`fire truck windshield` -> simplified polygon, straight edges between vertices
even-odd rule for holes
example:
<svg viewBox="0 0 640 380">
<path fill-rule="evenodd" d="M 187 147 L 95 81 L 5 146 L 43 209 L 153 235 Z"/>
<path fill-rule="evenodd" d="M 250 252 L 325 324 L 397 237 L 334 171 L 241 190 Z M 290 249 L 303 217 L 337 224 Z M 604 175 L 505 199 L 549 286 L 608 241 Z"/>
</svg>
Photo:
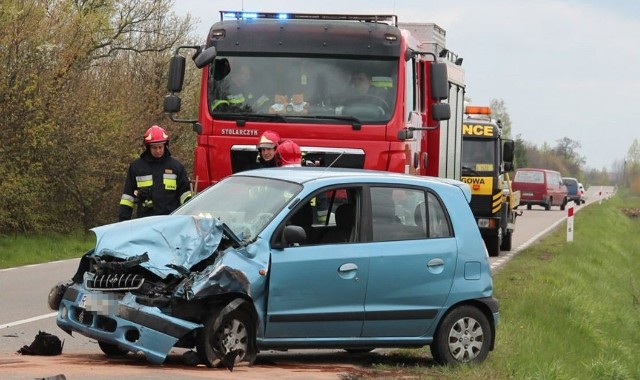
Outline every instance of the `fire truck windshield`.
<svg viewBox="0 0 640 380">
<path fill-rule="evenodd" d="M 209 66 L 208 95 L 209 111 L 214 118 L 250 117 L 252 115 L 278 115 L 267 120 L 279 121 L 294 118 L 303 118 L 305 123 L 331 123 L 333 119 L 338 124 L 354 119 L 363 123 L 380 124 L 387 122 L 391 118 L 396 104 L 397 72 L 397 62 L 393 60 L 363 60 L 314 57 L 255 57 L 218 55 L 213 64 Z"/>
</svg>

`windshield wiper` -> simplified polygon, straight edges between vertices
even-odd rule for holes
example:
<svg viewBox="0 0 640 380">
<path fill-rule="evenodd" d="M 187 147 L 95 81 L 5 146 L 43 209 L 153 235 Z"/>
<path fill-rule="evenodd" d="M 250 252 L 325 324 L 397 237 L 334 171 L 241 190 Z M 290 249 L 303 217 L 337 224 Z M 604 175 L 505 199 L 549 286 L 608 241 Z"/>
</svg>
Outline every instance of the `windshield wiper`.
<svg viewBox="0 0 640 380">
<path fill-rule="evenodd" d="M 462 172 L 472 173 L 470 174 L 474 175 L 479 175 L 479 173 L 473 169 L 467 166 L 462 166 Z"/>
<path fill-rule="evenodd" d="M 289 118 L 304 118 L 308 119 L 329 120 L 336 120 L 349 122 L 354 123 L 361 124 L 361 121 L 357 118 L 353 116 L 330 115 L 290 115 Z"/>
<path fill-rule="evenodd" d="M 287 119 L 283 115 L 275 114 L 267 114 L 261 113 L 257 114 L 251 113 L 214 113 L 213 116 L 218 119 L 230 120 L 234 120 L 238 121 L 242 120 L 249 121 L 275 121 L 287 123 Z"/>
<path fill-rule="evenodd" d="M 226 223 L 222 223 L 222 229 L 224 233 L 225 234 L 232 240 L 237 243 L 239 247 L 244 247 L 248 244 L 247 243 L 239 238 L 231 229 Z"/>
</svg>

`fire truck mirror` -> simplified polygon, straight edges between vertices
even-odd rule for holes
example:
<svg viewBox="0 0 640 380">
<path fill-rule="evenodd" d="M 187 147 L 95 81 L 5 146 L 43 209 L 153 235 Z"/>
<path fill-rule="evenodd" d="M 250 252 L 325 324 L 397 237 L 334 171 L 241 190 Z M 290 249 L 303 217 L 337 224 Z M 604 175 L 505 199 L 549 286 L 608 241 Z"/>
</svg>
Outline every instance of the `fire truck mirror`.
<svg viewBox="0 0 640 380">
<path fill-rule="evenodd" d="M 183 82 L 185 70 L 185 58 L 179 55 L 175 55 L 170 59 L 170 64 L 168 76 L 167 90 L 171 93 L 174 93 L 182 91 Z"/>
<path fill-rule="evenodd" d="M 445 63 L 440 62 L 436 62 L 431 64 L 430 70 L 431 78 L 431 93 L 432 97 L 436 100 L 444 100 L 448 98 L 449 92 L 448 76 L 447 71 L 447 67 Z"/>
<path fill-rule="evenodd" d="M 176 113 L 180 111 L 181 105 L 181 98 L 178 96 L 174 94 L 170 94 L 165 96 L 163 104 L 163 109 L 165 113 Z"/>
<path fill-rule="evenodd" d="M 450 119 L 451 115 L 450 105 L 446 103 L 436 103 L 432 105 L 431 115 L 432 113 L 432 119 L 437 121 L 448 120 Z"/>
<path fill-rule="evenodd" d="M 398 130 L 397 138 L 400 140 L 405 140 L 412 139 L 413 137 L 413 132 L 412 130 L 404 129 L 399 131 Z"/>
<path fill-rule="evenodd" d="M 511 163 L 513 162 L 515 145 L 513 140 L 504 140 L 503 143 L 503 161 L 506 163 Z M 506 167 L 505 170 L 507 170 Z"/>
<path fill-rule="evenodd" d="M 194 62 L 197 68 L 201 69 L 206 66 L 213 62 L 217 54 L 216 48 L 212 46 L 204 50 L 199 50 L 193 57 Z"/>
</svg>

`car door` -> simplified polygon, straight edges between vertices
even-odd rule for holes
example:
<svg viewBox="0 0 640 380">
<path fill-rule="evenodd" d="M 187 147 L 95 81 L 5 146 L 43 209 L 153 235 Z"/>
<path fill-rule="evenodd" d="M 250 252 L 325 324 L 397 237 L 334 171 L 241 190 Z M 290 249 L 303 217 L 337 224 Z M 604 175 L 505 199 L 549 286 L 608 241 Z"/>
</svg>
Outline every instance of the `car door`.
<svg viewBox="0 0 640 380">
<path fill-rule="evenodd" d="M 362 337 L 422 337 L 429 329 L 445 303 L 452 285 L 457 255 L 457 245 L 452 233 L 452 229 L 444 207 L 436 194 L 422 189 L 371 187 L 372 227 L 372 239 L 370 252 L 370 266 L 365 305 L 365 318 Z M 392 213 L 386 216 L 379 214 Z"/>
<path fill-rule="evenodd" d="M 351 242 L 336 244 L 325 244 L 318 240 L 280 249 L 273 249 L 271 256 L 265 339 L 321 338 L 338 338 L 360 336 L 364 317 L 364 304 L 369 268 L 369 261 L 365 245 L 357 242 L 355 234 Z M 360 189 L 349 188 L 349 201 L 354 203 L 356 231 L 360 229 L 359 225 L 360 205 Z M 293 214 L 304 208 L 309 209 L 310 205 L 317 205 L 315 196 L 302 202 Z M 291 219 L 296 220 L 302 219 L 293 215 Z"/>
</svg>

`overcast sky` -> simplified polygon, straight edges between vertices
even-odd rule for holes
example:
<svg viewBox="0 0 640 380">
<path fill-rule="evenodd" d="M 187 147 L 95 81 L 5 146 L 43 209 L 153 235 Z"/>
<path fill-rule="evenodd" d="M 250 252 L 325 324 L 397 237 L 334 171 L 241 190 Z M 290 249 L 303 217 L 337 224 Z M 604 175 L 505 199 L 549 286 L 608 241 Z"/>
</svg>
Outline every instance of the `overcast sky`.
<svg viewBox="0 0 640 380">
<path fill-rule="evenodd" d="M 204 39 L 210 26 L 219 20 L 219 10 L 325 13 L 396 14 L 401 22 L 433 22 L 446 29 L 446 46 L 464 59 L 467 97 L 475 104 L 486 105 L 493 99 L 502 99 L 511 118 L 513 135 L 541 147 L 545 142 L 553 147 L 560 138 L 568 137 L 581 143 L 580 154 L 585 157 L 587 167 L 596 169 L 611 168 L 615 161 L 623 161 L 633 140 L 640 139 L 640 128 L 635 122 L 635 112 L 640 105 L 640 0 L 438 0 L 388 0 L 338 0 L 305 1 L 257 0 L 234 1 L 176 0 L 174 8 L 178 15 L 189 13 L 198 23 L 196 32 Z"/>
</svg>

